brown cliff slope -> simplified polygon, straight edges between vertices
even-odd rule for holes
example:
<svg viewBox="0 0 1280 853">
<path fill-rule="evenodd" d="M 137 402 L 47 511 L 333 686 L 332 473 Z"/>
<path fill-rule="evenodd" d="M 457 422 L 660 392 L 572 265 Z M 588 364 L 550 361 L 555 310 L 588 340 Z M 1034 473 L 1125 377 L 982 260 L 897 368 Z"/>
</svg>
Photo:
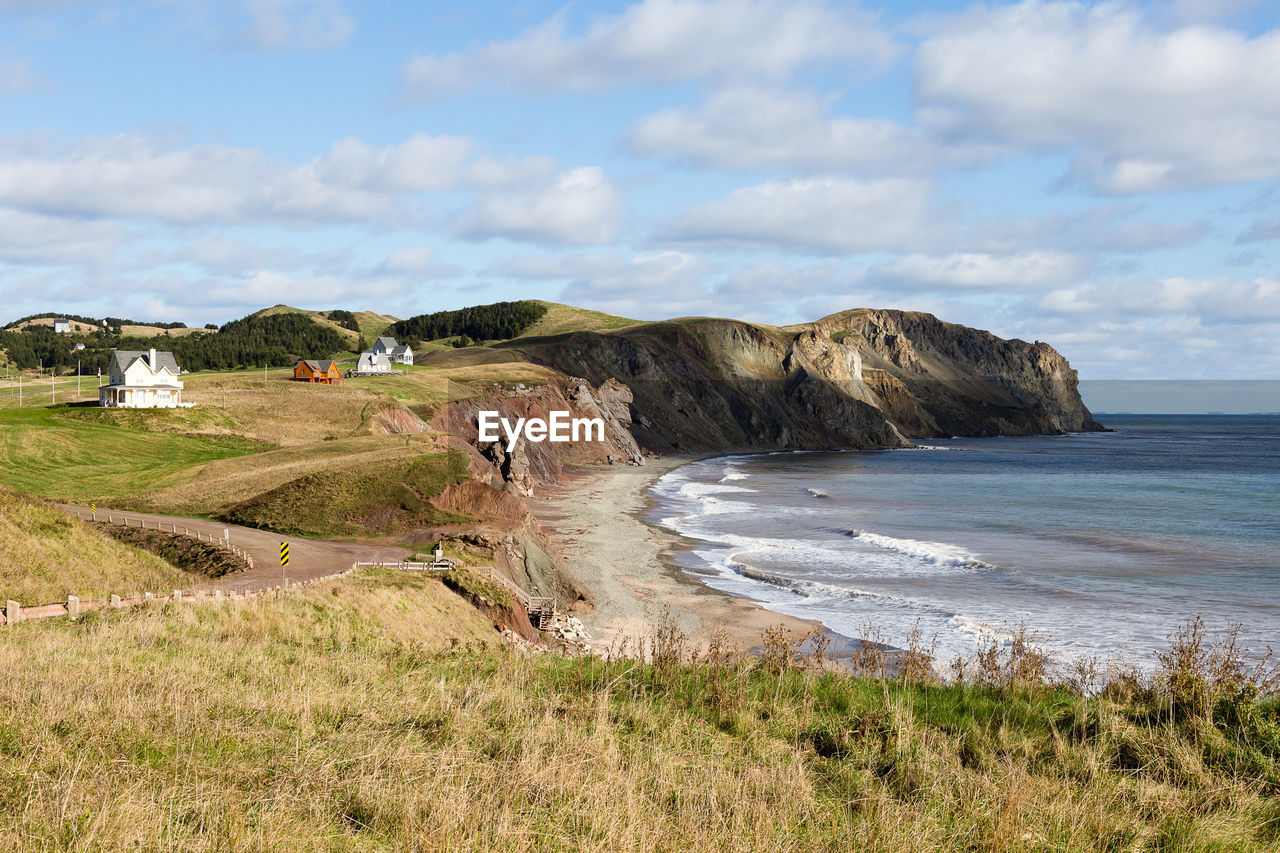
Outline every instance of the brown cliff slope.
<svg viewBox="0 0 1280 853">
<path fill-rule="evenodd" d="M 904 436 L 1013 435 L 1100 429 L 1077 395 L 1075 370 L 1048 344 L 1000 339 L 988 332 L 942 322 L 928 314 L 859 309 L 786 329 L 728 320 L 697 318 L 643 324 L 613 331 L 583 332 L 514 341 L 501 345 L 539 363 L 598 384 L 614 378 L 632 392 L 632 432 L 643 447 L 660 451 L 710 451 L 746 448 L 819 449 L 903 446 Z"/>
</svg>

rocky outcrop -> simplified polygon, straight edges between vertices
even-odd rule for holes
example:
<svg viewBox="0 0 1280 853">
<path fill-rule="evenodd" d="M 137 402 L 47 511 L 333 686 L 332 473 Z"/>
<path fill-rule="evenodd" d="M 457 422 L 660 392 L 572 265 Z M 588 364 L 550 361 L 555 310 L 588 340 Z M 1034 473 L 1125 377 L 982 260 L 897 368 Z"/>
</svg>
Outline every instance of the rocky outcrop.
<svg viewBox="0 0 1280 853">
<path fill-rule="evenodd" d="M 1046 343 L 1001 339 L 986 331 L 946 323 L 929 314 L 891 310 L 861 310 L 834 315 L 812 324 L 813 331 L 857 348 L 863 357 L 864 366 L 884 371 L 877 383 L 890 399 L 881 399 L 882 406 L 909 435 L 1011 435 L 1100 430 L 1077 392 L 1077 374 L 1064 357 Z M 914 406 L 900 393 L 899 385 L 916 401 Z"/>
<path fill-rule="evenodd" d="M 803 326 L 780 329 L 727 320 L 697 319 L 644 324 L 610 332 L 582 332 L 509 345 L 534 361 L 598 384 L 613 380 L 630 390 L 632 432 L 643 447 L 659 451 L 710 451 L 753 448 L 808 449 L 895 447 L 906 444 L 905 436 L 1028 434 L 1099 429 L 1078 396 L 1075 370 L 1048 344 L 1001 339 L 985 331 L 944 323 L 929 315 L 909 312 L 862 310 L 835 315 Z"/>
<path fill-rule="evenodd" d="M 437 411 L 432 421 L 434 428 L 452 435 L 455 446 L 467 448 L 488 469 L 490 482 L 523 496 L 531 496 L 536 486 L 560 481 L 566 466 L 588 464 L 643 463 L 641 449 L 631 432 L 632 393 L 626 386 L 615 380 L 607 380 L 594 385 L 584 379 L 567 376 L 536 386 L 518 386 L 514 389 L 475 396 L 446 404 Z M 604 424 L 604 441 L 584 441 L 561 443 L 520 441 L 509 451 L 506 441 L 479 442 L 478 413 L 484 410 L 493 411 L 513 423 L 519 418 L 549 418 L 552 411 L 568 411 L 573 418 L 599 418 Z"/>
<path fill-rule="evenodd" d="M 593 385 L 613 379 L 631 391 L 631 431 L 642 446 L 655 451 L 708 451 L 750 448 L 829 448 L 902 446 L 906 442 L 876 405 L 859 377 L 858 355 L 828 340 L 806 338 L 745 323 L 722 320 L 691 320 L 647 324 L 610 333 L 580 332 L 540 341 L 520 347 L 527 357 L 557 369 L 585 375 Z"/>
</svg>

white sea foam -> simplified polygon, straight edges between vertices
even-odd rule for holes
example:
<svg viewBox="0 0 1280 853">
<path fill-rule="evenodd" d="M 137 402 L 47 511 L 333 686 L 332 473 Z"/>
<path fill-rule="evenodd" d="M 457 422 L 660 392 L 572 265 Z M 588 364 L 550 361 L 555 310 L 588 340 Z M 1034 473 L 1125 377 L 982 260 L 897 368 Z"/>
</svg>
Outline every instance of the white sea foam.
<svg viewBox="0 0 1280 853">
<path fill-rule="evenodd" d="M 830 495 L 818 489 L 812 488 L 806 489 L 807 493 L 816 498 L 829 498 Z"/>
<path fill-rule="evenodd" d="M 929 565 L 971 568 L 980 568 L 988 566 L 970 552 L 953 544 L 896 538 L 861 530 L 852 530 L 849 534 L 857 540 L 912 557 Z"/>
</svg>

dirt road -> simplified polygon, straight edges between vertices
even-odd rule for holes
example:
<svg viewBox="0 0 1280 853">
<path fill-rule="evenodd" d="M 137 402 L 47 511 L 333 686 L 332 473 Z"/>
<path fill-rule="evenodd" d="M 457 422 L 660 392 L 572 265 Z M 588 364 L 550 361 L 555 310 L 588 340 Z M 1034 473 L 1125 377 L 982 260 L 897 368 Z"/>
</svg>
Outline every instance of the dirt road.
<svg viewBox="0 0 1280 853">
<path fill-rule="evenodd" d="M 189 530 L 193 536 L 197 532 L 220 539 L 229 531 L 229 542 L 252 555 L 255 568 L 232 574 L 220 579 L 209 579 L 194 586 L 193 591 L 220 589 L 239 592 L 279 586 L 285 578 L 291 583 L 306 581 L 348 570 L 355 561 L 399 561 L 411 554 L 403 547 L 370 545 L 328 540 L 306 539 L 213 521 L 122 511 L 98 507 L 97 518 L 100 523 L 109 517 L 117 524 L 126 517 L 132 527 L 143 521 L 146 527 L 154 528 L 157 522 L 166 529 L 173 524 L 179 533 Z M 66 510 L 82 518 L 91 518 L 89 506 L 60 505 Z M 280 544 L 289 542 L 290 558 L 288 567 L 280 566 Z"/>
</svg>

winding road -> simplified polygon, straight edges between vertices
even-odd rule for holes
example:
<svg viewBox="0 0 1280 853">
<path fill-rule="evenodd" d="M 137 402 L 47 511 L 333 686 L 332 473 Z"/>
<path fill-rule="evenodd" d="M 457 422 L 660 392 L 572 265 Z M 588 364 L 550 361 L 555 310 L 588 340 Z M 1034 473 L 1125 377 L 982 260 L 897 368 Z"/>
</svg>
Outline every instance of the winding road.
<svg viewBox="0 0 1280 853">
<path fill-rule="evenodd" d="M 220 539 L 229 531 L 229 541 L 252 556 L 255 568 L 208 580 L 194 587 L 193 591 L 209 591 L 220 589 L 226 592 L 254 591 L 279 586 L 286 578 L 290 584 L 337 574 L 350 569 L 355 561 L 400 561 L 411 554 L 407 548 L 287 536 L 273 532 L 199 519 L 123 511 L 99 507 L 96 516 L 101 523 L 109 517 L 117 524 L 125 517 L 133 527 L 141 520 L 148 527 L 174 525 L 180 533 L 185 530 Z M 89 506 L 59 505 L 72 514 L 87 520 L 93 517 Z M 288 567 L 280 567 L 280 544 L 289 542 L 290 562 Z"/>
</svg>

